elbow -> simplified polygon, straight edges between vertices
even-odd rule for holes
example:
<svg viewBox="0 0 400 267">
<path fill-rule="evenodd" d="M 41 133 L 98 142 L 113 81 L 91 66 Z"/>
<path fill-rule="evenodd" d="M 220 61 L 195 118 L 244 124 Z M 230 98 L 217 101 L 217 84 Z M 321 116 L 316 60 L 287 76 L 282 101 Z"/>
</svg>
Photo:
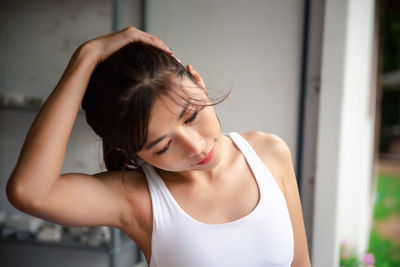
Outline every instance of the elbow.
<svg viewBox="0 0 400 267">
<path fill-rule="evenodd" d="M 12 182 L 12 178 L 11 177 L 6 186 L 6 195 L 9 202 L 11 204 L 16 208 L 20 210 L 22 210 L 25 205 L 24 206 L 24 201 L 22 200 L 21 193 L 22 190 Z"/>
<path fill-rule="evenodd" d="M 14 183 L 12 178 L 10 178 L 6 186 L 6 195 L 9 202 L 11 204 L 17 209 L 23 212 L 27 212 L 29 210 L 34 206 L 36 201 L 29 199 L 25 189 L 21 186 Z"/>
</svg>

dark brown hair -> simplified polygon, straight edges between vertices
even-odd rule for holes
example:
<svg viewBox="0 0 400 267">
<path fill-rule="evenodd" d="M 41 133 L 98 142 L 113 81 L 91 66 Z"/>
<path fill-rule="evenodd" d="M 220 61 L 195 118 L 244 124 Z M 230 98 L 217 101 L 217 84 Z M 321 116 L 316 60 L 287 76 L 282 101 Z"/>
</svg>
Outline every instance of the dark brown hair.
<svg viewBox="0 0 400 267">
<path fill-rule="evenodd" d="M 128 166 L 136 168 L 140 165 L 136 153 L 141 150 L 146 142 L 150 115 L 155 100 L 162 94 L 168 95 L 178 87 L 177 79 L 189 78 L 197 85 L 196 81 L 189 71 L 173 56 L 160 49 L 139 42 L 135 42 L 123 47 L 97 66 L 92 74 L 86 91 L 82 101 L 82 107 L 85 112 L 87 122 L 102 141 L 105 166 L 108 171 L 123 170 Z"/>
</svg>

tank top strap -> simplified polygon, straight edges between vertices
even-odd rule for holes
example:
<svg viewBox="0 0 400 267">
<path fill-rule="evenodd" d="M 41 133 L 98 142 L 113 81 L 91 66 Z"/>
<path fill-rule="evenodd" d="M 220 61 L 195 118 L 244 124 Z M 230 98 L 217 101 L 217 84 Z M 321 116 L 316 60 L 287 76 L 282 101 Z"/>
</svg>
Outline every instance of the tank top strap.
<svg viewBox="0 0 400 267">
<path fill-rule="evenodd" d="M 176 205 L 171 197 L 169 192 L 165 184 L 157 173 L 152 165 L 145 163 L 144 162 L 141 166 L 147 180 L 151 198 L 152 203 L 153 219 L 153 228 L 160 229 L 168 223 L 172 223 L 170 221 L 174 214 L 178 214 Z"/>
<path fill-rule="evenodd" d="M 273 190 L 279 194 L 283 194 L 276 181 L 267 167 L 244 137 L 242 137 L 239 133 L 235 132 L 229 132 L 224 135 L 229 136 L 236 146 L 237 146 L 244 156 L 252 171 L 256 179 L 259 186 L 260 191 L 261 195 L 266 194 L 266 187 L 269 190 Z"/>
</svg>

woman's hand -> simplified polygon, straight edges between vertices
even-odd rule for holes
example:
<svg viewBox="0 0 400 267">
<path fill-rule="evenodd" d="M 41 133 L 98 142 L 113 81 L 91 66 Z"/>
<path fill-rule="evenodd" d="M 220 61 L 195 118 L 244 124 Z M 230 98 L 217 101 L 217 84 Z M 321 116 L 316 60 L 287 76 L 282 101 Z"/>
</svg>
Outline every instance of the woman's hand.
<svg viewBox="0 0 400 267">
<path fill-rule="evenodd" d="M 121 48 L 130 43 L 138 41 L 154 46 L 163 50 L 170 54 L 174 54 L 164 43 L 161 39 L 150 34 L 142 31 L 134 27 L 130 26 L 120 31 L 106 35 L 95 38 L 84 43 L 78 50 L 81 49 L 90 55 L 93 56 L 97 64 L 104 61 L 109 56 L 117 51 Z"/>
</svg>

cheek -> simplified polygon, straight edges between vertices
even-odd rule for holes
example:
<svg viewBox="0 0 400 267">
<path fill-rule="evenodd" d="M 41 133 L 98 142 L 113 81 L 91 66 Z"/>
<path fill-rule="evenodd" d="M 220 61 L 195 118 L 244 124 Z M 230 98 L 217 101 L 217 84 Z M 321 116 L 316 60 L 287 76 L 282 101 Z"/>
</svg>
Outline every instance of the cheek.
<svg viewBox="0 0 400 267">
<path fill-rule="evenodd" d="M 204 112 L 202 117 L 201 118 L 201 124 L 204 128 L 204 126 L 208 126 L 206 129 L 213 132 L 219 131 L 220 127 L 220 124 L 213 107 L 206 107 L 207 110 L 203 110 Z"/>
<path fill-rule="evenodd" d="M 183 162 L 184 161 L 177 160 L 177 156 L 175 152 L 173 151 L 168 151 L 164 154 L 159 156 L 153 155 L 149 153 L 138 153 L 138 156 L 146 162 L 151 165 L 158 168 L 171 171 L 178 170 L 179 170 Z"/>
<path fill-rule="evenodd" d="M 170 171 L 173 172 L 185 170 L 187 169 L 187 166 L 183 164 L 183 161 L 171 160 L 167 161 L 161 161 L 147 162 L 153 166 L 166 171 Z"/>
</svg>

